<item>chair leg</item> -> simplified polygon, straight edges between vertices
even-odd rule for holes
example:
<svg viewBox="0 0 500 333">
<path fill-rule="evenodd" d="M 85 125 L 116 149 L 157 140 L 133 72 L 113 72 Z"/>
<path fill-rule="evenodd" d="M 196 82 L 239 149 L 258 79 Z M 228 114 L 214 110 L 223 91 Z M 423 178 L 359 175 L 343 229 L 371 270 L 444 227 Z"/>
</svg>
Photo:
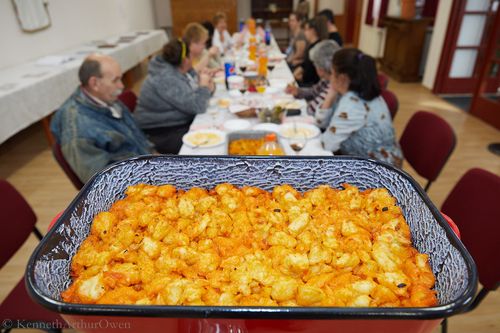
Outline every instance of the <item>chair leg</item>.
<svg viewBox="0 0 500 333">
<path fill-rule="evenodd" d="M 447 318 L 446 318 L 442 321 L 441 326 L 441 333 L 447 333 L 447 329 L 448 327 L 447 322 Z"/>
<path fill-rule="evenodd" d="M 479 305 L 489 292 L 489 290 L 483 287 L 480 291 L 475 297 L 472 303 L 471 304 L 464 312 L 468 312 L 473 310 Z"/>
<path fill-rule="evenodd" d="M 42 240 L 43 236 L 43 235 L 38 229 L 35 225 L 33 228 L 33 232 L 38 239 L 41 240 Z"/>
<path fill-rule="evenodd" d="M 428 181 L 424 189 L 425 192 L 427 192 L 432 182 L 430 181 Z"/>
</svg>

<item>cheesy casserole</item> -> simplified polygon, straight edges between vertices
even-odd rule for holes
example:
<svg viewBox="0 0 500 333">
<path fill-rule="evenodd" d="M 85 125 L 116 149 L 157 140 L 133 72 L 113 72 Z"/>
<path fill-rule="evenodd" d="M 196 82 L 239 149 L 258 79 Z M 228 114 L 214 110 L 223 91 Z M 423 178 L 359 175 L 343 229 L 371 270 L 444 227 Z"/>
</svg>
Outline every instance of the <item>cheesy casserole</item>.
<svg viewBox="0 0 500 333">
<path fill-rule="evenodd" d="M 62 295 L 63 301 L 77 303 L 165 305 L 280 306 L 425 307 L 436 305 L 435 279 L 429 264 L 428 256 L 420 253 L 412 246 L 409 228 L 395 199 L 383 188 L 360 191 L 356 187 L 345 184 L 342 190 L 321 186 L 301 194 L 289 185 L 276 186 L 271 193 L 255 187 L 238 188 L 229 184 L 221 184 L 210 190 L 193 188 L 185 192 L 171 185 L 155 186 L 141 184 L 128 187 L 125 199 L 114 202 L 109 211 L 99 213 L 94 219 L 89 236 L 82 244 L 72 260 L 71 271 L 73 283 Z"/>
</svg>

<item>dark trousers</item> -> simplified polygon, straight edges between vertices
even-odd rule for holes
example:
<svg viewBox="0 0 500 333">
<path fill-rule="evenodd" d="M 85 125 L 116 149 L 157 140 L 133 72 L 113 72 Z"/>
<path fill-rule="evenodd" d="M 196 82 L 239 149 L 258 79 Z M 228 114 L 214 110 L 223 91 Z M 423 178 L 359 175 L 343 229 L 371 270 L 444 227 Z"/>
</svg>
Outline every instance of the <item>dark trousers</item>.
<svg viewBox="0 0 500 333">
<path fill-rule="evenodd" d="M 182 125 L 170 127 L 164 127 L 147 129 L 143 129 L 144 132 L 155 146 L 155 148 L 159 153 L 164 154 L 178 154 L 179 151 L 182 145 L 182 139 L 183 135 L 189 131 L 190 124 L 185 124 L 187 125 Z"/>
</svg>

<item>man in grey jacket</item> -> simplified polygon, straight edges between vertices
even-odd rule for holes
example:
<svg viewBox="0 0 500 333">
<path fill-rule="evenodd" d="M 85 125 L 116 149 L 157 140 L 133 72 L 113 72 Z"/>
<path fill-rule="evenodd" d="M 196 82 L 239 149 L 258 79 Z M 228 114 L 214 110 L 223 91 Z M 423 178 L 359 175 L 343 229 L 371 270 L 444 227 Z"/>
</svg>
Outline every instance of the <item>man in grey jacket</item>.
<svg viewBox="0 0 500 333">
<path fill-rule="evenodd" d="M 189 49 L 182 40 L 174 40 L 165 45 L 162 54 L 152 59 L 149 65 L 147 77 L 142 87 L 137 107 L 134 116 L 139 125 L 154 144 L 159 153 L 178 153 L 182 144 L 182 137 L 188 130 L 196 114 L 205 112 L 210 98 L 215 88 L 211 74 L 202 71 L 199 75 L 193 70 L 189 55 Z"/>
</svg>

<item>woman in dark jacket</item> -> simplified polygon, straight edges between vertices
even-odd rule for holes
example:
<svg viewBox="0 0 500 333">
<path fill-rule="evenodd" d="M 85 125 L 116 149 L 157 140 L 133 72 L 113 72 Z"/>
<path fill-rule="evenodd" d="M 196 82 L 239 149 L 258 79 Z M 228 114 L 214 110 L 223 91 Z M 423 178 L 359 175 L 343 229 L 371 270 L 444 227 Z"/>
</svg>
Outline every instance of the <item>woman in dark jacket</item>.
<svg viewBox="0 0 500 333">
<path fill-rule="evenodd" d="M 306 23 L 305 26 L 304 33 L 308 43 L 308 46 L 306 50 L 304 62 L 294 70 L 294 78 L 298 81 L 300 86 L 311 86 L 317 83 L 320 79 L 310 58 L 309 51 L 318 43 L 323 40 L 328 39 L 328 32 L 325 18 L 321 16 L 317 16 Z"/>
<path fill-rule="evenodd" d="M 180 39 L 169 42 L 164 46 L 162 54 L 152 59 L 149 65 L 147 77 L 142 87 L 141 92 L 134 116 L 139 125 L 154 144 L 157 151 L 161 153 L 178 153 L 182 144 L 182 137 L 188 130 L 196 114 L 205 112 L 212 93 L 215 87 L 210 74 L 202 70 L 199 75 L 193 70 L 189 54 L 189 49 L 184 41 Z"/>
</svg>

